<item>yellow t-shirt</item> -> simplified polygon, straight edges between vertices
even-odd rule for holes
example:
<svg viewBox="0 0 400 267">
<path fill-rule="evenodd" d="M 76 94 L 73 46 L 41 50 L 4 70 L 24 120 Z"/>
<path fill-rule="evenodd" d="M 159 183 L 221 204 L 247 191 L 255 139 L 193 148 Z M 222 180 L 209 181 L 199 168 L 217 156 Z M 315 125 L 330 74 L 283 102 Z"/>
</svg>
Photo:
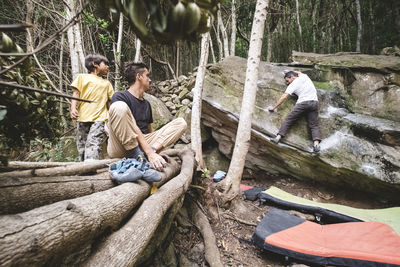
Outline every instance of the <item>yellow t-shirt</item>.
<svg viewBox="0 0 400 267">
<path fill-rule="evenodd" d="M 107 101 L 110 100 L 114 92 L 112 85 L 109 81 L 98 76 L 93 74 L 79 74 L 77 78 L 73 82 L 70 87 L 72 87 L 80 92 L 80 98 L 90 100 L 94 102 L 90 103 L 79 101 L 77 107 L 79 114 L 77 121 L 81 122 L 85 122 L 106 121 L 108 118 Z"/>
</svg>

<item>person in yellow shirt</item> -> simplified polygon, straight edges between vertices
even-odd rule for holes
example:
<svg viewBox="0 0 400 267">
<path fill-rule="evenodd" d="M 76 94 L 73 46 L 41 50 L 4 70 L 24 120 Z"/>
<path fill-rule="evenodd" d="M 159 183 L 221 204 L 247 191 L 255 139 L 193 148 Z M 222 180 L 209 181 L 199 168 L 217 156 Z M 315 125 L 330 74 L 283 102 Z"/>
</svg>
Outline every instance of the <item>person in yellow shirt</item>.
<svg viewBox="0 0 400 267">
<path fill-rule="evenodd" d="M 76 100 L 71 100 L 70 112 L 70 116 L 73 120 L 77 120 L 77 131 L 76 138 L 80 161 L 87 161 L 99 159 L 101 151 L 101 145 L 105 137 L 105 123 L 108 118 L 108 110 L 111 98 L 114 92 L 112 84 L 107 80 L 100 76 L 108 74 L 108 66 L 109 62 L 107 58 L 101 55 L 92 54 L 85 57 L 85 66 L 89 73 L 87 74 L 79 74 L 71 85 L 73 92 L 73 96 L 84 99 L 91 100 L 91 103 L 83 102 L 79 102 Z"/>
</svg>

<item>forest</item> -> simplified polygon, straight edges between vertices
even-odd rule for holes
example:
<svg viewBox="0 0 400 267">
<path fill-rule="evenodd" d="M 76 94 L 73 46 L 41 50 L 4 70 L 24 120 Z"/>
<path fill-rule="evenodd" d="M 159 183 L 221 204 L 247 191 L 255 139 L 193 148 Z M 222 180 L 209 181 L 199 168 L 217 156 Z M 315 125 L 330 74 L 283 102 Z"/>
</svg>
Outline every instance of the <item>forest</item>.
<svg viewBox="0 0 400 267">
<path fill-rule="evenodd" d="M 16 72 L 24 70 L 37 76 L 36 80 L 26 79 L 23 84 L 35 87 L 41 84 L 43 89 L 48 89 L 71 95 L 70 84 L 74 75 L 85 71 L 81 61 L 86 54 L 97 53 L 104 55 L 112 62 L 107 79 L 111 81 L 117 91 L 125 88 L 121 73 L 124 61 L 142 61 L 150 66 L 153 82 L 171 79 L 190 73 L 198 66 L 200 54 L 200 40 L 199 36 L 186 40 L 172 40 L 166 43 L 158 42 L 142 42 L 128 16 L 107 8 L 106 1 L 37 1 L 33 0 L 21 1 L 2 0 L 0 4 L 0 24 L 24 24 L 30 26 L 16 31 L 4 31 L 8 37 L 24 51 L 33 51 L 45 44 L 45 48 L 39 50 L 12 71 L 8 72 L 1 71 L 1 79 L 5 81 L 15 81 L 19 76 Z M 393 47 L 400 44 L 400 2 L 395 0 L 378 1 L 374 0 L 340 0 L 336 1 L 316 0 L 269 0 L 260 60 L 270 62 L 289 62 L 292 50 L 319 53 L 356 52 L 368 54 L 378 54 L 386 47 Z M 10 116 L 13 123 L 3 122 L 0 128 L 2 150 L 7 150 L 14 146 L 26 145 L 38 134 L 44 138 L 57 138 L 71 127 L 71 122 L 68 116 L 68 102 L 50 96 L 39 106 L 34 95 L 20 96 L 14 89 L 2 90 L 1 94 L 10 96 L 17 106 L 24 106 L 22 112 L 26 115 Z M 256 1 L 231 0 L 218 3 L 218 11 L 213 11 L 211 18 L 208 63 L 215 63 L 233 55 L 246 58 L 249 50 L 251 27 Z M 28 124 L 20 123 L 35 115 L 30 112 L 36 109 L 38 115 L 47 117 L 46 121 L 34 122 L 30 119 Z M 14 55 L 8 58 L 3 52 L 1 62 L 2 67 L 20 59 Z M 177 1 L 160 1 L 165 11 Z M 76 23 L 67 29 L 62 28 L 76 15 Z M 7 41 L 3 36 L 4 49 Z"/>
<path fill-rule="evenodd" d="M 400 82 L 400 0 L 191 0 L 1 0 L 0 5 L 0 227 L 0 265 L 61 266 L 91 265 L 146 266 L 286 266 L 296 262 L 310 264 L 320 259 L 297 256 L 289 257 L 290 252 L 265 253 L 267 240 L 259 228 L 269 215 L 278 221 L 271 224 L 287 227 L 281 221 L 302 221 L 320 228 L 334 222 L 343 239 L 352 237 L 336 223 L 356 222 L 365 223 L 349 230 L 362 248 L 366 247 L 359 235 L 375 235 L 374 248 L 365 253 L 375 263 L 399 263 L 399 206 L 400 174 L 399 152 L 400 136 L 398 95 Z M 151 84 L 145 99 L 150 101 L 155 115 L 153 128 L 158 128 L 175 118 L 188 123 L 188 127 L 176 146 L 160 152 L 154 147 L 147 147 L 166 162 L 158 182 L 143 180 L 122 184 L 115 181 L 112 172 L 125 158 L 117 162 L 104 151 L 100 160 L 80 162 L 76 152 L 77 123 L 69 115 L 75 101 L 91 101 L 76 96 L 71 84 L 80 73 L 87 73 L 83 59 L 90 54 L 99 54 L 107 57 L 109 66 L 106 77 L 116 92 L 130 88 L 124 74 L 126 62 L 144 62 L 149 68 Z M 302 70 L 312 79 L 319 102 L 319 118 L 323 139 L 315 152 L 306 124 L 297 125 L 280 144 L 271 139 L 293 103 L 293 98 L 276 110 L 270 109 L 288 85 L 282 77 L 288 70 Z M 329 209 L 308 210 L 297 207 L 287 213 L 273 209 L 287 200 L 331 205 Z M 384 238 L 372 228 L 364 233 L 357 232 L 371 221 L 385 224 Z M 331 261 L 331 265 L 353 265 L 352 258 L 347 263 Z M 217 179 L 218 170 L 224 170 L 222 180 Z M 356 261 L 364 262 L 365 258 L 353 255 Z M 392 255 L 390 259 L 381 259 L 384 253 Z M 343 253 L 354 252 L 349 246 Z M 152 172 L 156 166 L 146 165 Z M 384 242 L 393 240 L 386 248 Z"/>
</svg>

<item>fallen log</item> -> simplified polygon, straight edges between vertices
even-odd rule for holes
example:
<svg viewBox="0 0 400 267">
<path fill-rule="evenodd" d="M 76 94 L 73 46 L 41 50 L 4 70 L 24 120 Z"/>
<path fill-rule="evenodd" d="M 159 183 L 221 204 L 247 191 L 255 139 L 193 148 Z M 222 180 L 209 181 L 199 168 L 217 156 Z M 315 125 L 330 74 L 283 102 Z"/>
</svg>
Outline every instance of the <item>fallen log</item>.
<svg viewBox="0 0 400 267">
<path fill-rule="evenodd" d="M 141 255 L 148 245 L 156 230 L 165 214 L 174 202 L 186 192 L 192 180 L 194 165 L 194 156 L 191 150 L 185 149 L 180 155 L 182 162 L 182 168 L 180 174 L 160 188 L 160 190 L 145 200 L 140 207 L 128 222 L 117 231 L 110 235 L 96 250 L 83 265 L 88 266 L 99 266 L 103 265 L 114 266 L 133 266 L 137 265 Z"/>
<path fill-rule="evenodd" d="M 110 189 L 114 186 L 109 177 L 108 172 L 104 172 L 91 176 L 67 176 L 45 177 L 33 177 L 0 179 L 0 214 L 7 214 L 23 212 L 42 206 L 67 199 L 71 199 Z M 163 171 L 163 176 L 168 177 L 173 177 L 178 172 L 180 167 L 176 160 L 172 160 Z M 154 184 L 158 187 L 160 182 Z"/>
<path fill-rule="evenodd" d="M 125 183 L 105 191 L 69 200 L 62 201 L 14 215 L 0 215 L 0 266 L 33 266 L 56 265 L 65 257 L 84 245 L 93 243 L 93 240 L 101 236 L 107 230 L 116 229 L 127 216 L 131 214 L 132 210 L 149 195 L 151 186 L 140 179 L 138 183 Z M 159 185 L 168 181 L 173 170 L 167 168 Z"/>
<path fill-rule="evenodd" d="M 20 178 L 25 177 L 31 177 L 40 176 L 44 177 L 55 176 L 62 176 L 75 175 L 93 172 L 101 168 L 107 167 L 107 165 L 117 161 L 120 159 L 106 159 L 104 160 L 98 160 L 90 162 L 86 162 L 72 163 L 66 165 L 48 168 L 28 169 L 30 170 L 15 171 L 0 173 L 0 179 L 12 177 Z"/>
</svg>

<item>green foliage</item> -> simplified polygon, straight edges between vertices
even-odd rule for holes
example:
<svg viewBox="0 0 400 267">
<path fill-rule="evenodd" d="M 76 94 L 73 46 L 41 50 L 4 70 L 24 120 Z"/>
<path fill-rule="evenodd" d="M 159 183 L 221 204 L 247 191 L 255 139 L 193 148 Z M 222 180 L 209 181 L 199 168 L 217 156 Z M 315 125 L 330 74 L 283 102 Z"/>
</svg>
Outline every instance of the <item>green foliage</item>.
<svg viewBox="0 0 400 267">
<path fill-rule="evenodd" d="M 112 51 L 112 45 L 115 40 L 114 36 L 112 34 L 108 29 L 110 25 L 110 23 L 104 19 L 100 17 L 97 17 L 92 13 L 85 10 L 83 13 L 84 13 L 83 23 L 100 31 L 102 32 L 98 33 L 97 34 L 98 38 L 104 47 L 107 53 L 103 53 L 106 54 Z"/>
<path fill-rule="evenodd" d="M 206 168 L 205 168 L 201 170 L 202 174 L 201 177 L 205 178 L 209 178 L 210 176 L 210 171 Z"/>
<path fill-rule="evenodd" d="M 47 138 L 54 139 L 62 134 L 63 126 L 59 117 L 59 103 L 56 97 L 41 93 L 25 91 L 21 89 L 16 89 L 13 87 L 2 87 L 0 90 L 0 105 L 6 107 L 6 114 L 4 109 L 1 110 L 2 114 L 0 129 L 0 149 L 1 153 L 13 148 L 28 144 L 31 140 L 39 138 Z M 43 74 L 32 67 L 30 60 L 28 60 L 0 76 L 1 81 L 15 82 L 19 84 L 45 90 L 51 90 Z M 1 57 L 0 62 L 1 66 L 11 65 L 16 59 L 12 57 Z"/>
</svg>

